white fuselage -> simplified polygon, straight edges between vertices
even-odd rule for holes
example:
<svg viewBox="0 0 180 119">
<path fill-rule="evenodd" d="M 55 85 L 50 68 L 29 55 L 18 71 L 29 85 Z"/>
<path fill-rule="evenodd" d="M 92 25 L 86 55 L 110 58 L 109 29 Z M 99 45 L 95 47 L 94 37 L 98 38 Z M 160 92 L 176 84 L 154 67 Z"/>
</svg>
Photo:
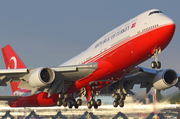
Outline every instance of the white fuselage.
<svg viewBox="0 0 180 119">
<path fill-rule="evenodd" d="M 88 49 L 76 56 L 62 64 L 59 66 L 76 65 L 85 63 L 89 63 L 95 61 L 101 57 L 102 57 L 113 50 L 114 50 L 114 48 L 110 48 L 118 43 L 122 42 L 121 46 L 122 45 L 129 41 L 126 41 L 125 40 L 136 35 L 136 34 L 140 34 L 142 32 L 150 30 L 159 26 L 160 26 L 173 23 L 173 22 L 170 18 L 166 16 L 162 13 L 156 13 L 149 15 L 151 12 L 156 11 L 160 11 L 157 9 L 154 9 L 147 11 L 137 16 L 121 25 L 107 33 L 96 41 L 96 42 L 91 45 Z M 101 53 L 101 55 L 97 56 L 97 55 Z M 133 37 L 132 39 L 129 40 L 133 40 Z M 124 40 L 125 42 L 123 42 Z M 96 56 L 98 57 L 95 57 Z"/>
</svg>

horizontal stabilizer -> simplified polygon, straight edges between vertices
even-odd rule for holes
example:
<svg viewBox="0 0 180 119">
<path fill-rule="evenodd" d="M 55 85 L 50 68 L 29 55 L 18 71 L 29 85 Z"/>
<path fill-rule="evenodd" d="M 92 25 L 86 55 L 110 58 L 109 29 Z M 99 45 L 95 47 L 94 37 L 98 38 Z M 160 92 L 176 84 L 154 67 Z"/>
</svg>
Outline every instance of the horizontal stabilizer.
<svg viewBox="0 0 180 119">
<path fill-rule="evenodd" d="M 9 96 L 0 96 L 0 100 L 8 101 L 12 101 L 18 99 L 20 97 L 17 95 L 13 95 Z"/>
</svg>

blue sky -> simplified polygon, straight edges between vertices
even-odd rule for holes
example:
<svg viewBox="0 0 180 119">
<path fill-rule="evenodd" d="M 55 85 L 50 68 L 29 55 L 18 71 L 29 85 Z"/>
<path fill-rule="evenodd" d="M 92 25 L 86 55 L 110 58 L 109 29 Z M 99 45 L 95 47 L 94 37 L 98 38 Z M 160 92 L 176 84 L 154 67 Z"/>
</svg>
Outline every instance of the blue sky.
<svg viewBox="0 0 180 119">
<path fill-rule="evenodd" d="M 176 27 L 176 31 L 172 41 L 166 49 L 159 55 L 159 59 L 162 63 L 162 68 L 171 68 L 175 70 L 180 73 L 180 64 L 179 66 L 180 58 L 180 39 L 180 14 L 179 16 L 180 6 L 179 8 L 180 1 L 176 0 L 167 1 L 161 0 L 153 0 L 149 1 L 141 0 L 111 0 L 93 0 L 89 1 L 81 0 L 72 1 L 68 0 L 65 1 L 61 0 L 55 0 L 51 1 L 47 0 L 33 0 L 29 1 L 19 0 L 14 1 L 0 1 L 0 48 L 8 44 L 10 44 L 28 68 L 32 68 L 46 66 L 56 66 L 62 63 L 76 55 L 81 52 L 87 48 L 94 42 L 103 35 L 114 28 L 120 25 L 126 21 L 147 10 L 156 8 L 161 10 L 165 14 L 174 20 Z M 145 67 L 150 68 L 150 62 L 155 59 L 151 59 L 140 65 Z M 0 55 L 0 68 L 5 68 L 5 67 L 2 55 Z M 6 94 L 10 92 L 9 87 L 3 89 L 3 91 L 0 90 L 0 94 Z M 174 87 L 173 90 L 177 90 Z"/>
</svg>

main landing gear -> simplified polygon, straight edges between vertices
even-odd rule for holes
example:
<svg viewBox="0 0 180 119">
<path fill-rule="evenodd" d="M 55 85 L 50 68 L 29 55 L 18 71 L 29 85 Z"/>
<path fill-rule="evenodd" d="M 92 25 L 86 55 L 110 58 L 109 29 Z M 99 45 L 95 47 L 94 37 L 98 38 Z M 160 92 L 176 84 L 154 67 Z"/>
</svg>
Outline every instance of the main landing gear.
<svg viewBox="0 0 180 119">
<path fill-rule="evenodd" d="M 97 109 L 99 105 L 100 107 L 101 105 L 101 100 L 99 98 L 96 102 L 95 99 L 94 98 L 92 99 L 87 103 L 87 107 L 90 109 L 91 109 L 93 105 L 95 109 Z"/>
<path fill-rule="evenodd" d="M 69 102 L 68 107 L 71 108 L 74 106 L 77 110 L 78 107 L 82 105 L 82 101 L 83 100 L 79 99 L 77 101 L 74 99 L 73 99 Z"/>
<path fill-rule="evenodd" d="M 112 97 L 115 97 L 115 99 L 113 103 L 113 106 L 116 107 L 119 105 L 120 107 L 124 107 L 124 101 L 126 97 L 126 94 L 122 94 L 124 93 L 120 94 L 116 93 L 117 94 L 112 94 Z"/>
<path fill-rule="evenodd" d="M 61 106 L 63 105 L 64 107 L 68 107 L 67 106 L 71 109 L 73 106 L 77 109 L 78 107 L 82 105 L 82 100 L 86 93 L 86 90 L 85 89 L 81 91 L 81 95 L 80 99 L 76 100 L 75 97 L 76 97 L 74 92 L 73 94 L 72 92 L 72 96 L 70 99 L 70 94 L 68 93 L 65 94 L 61 93 L 58 95 L 59 99 L 57 102 L 57 106 Z M 97 110 L 98 106 L 101 106 L 101 100 L 99 99 L 98 98 L 96 102 L 95 99 L 95 94 L 94 92 L 90 93 L 93 95 L 91 95 L 92 99 L 87 103 L 87 106 L 90 110 L 94 105 L 95 110 L 96 108 Z"/>
<path fill-rule="evenodd" d="M 70 97 L 69 93 L 64 94 L 60 93 L 58 96 L 59 96 L 59 100 L 57 102 L 57 106 L 61 106 L 64 105 L 62 106 L 67 107 L 69 98 Z"/>
<path fill-rule="evenodd" d="M 158 55 L 161 51 L 162 50 L 154 49 L 155 53 L 154 51 L 155 62 L 154 60 L 151 64 L 151 66 L 154 70 L 155 68 L 160 69 L 161 67 L 161 63 L 162 62 L 158 61 Z"/>
<path fill-rule="evenodd" d="M 95 110 L 96 109 L 99 107 L 97 106 L 101 106 L 101 99 L 97 99 L 97 101 L 95 101 L 95 95 L 96 94 L 92 93 L 92 98 L 87 104 L 87 106 L 90 110 L 94 105 Z"/>
<path fill-rule="evenodd" d="M 129 92 L 131 85 L 130 87 L 126 86 L 126 83 L 124 82 L 119 82 L 119 87 L 116 91 L 116 92 L 112 94 L 112 99 L 114 96 L 115 99 L 113 103 L 113 106 L 116 107 L 119 105 L 120 107 L 124 107 L 124 101 L 128 93 L 126 92 Z M 127 84 L 130 85 L 132 84 Z"/>
<path fill-rule="evenodd" d="M 82 101 L 83 100 L 79 99 L 76 101 L 74 97 L 71 101 L 69 101 L 70 95 L 69 93 L 64 94 L 60 93 L 59 96 L 59 100 L 57 102 L 57 106 L 62 106 L 63 105 L 65 107 L 69 106 L 67 107 L 72 108 L 74 106 L 77 110 L 78 107 L 82 105 Z"/>
</svg>

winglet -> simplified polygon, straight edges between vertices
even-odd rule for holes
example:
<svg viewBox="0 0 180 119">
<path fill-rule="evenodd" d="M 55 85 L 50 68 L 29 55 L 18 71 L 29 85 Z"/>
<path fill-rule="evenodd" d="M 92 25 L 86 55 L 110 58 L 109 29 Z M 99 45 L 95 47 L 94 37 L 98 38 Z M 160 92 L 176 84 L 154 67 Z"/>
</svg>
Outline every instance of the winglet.
<svg viewBox="0 0 180 119">
<path fill-rule="evenodd" d="M 20 59 L 14 51 L 9 44 L 7 45 L 1 49 L 2 51 L 2 53 L 3 55 L 6 68 L 7 69 L 15 69 L 22 68 L 26 68 L 22 61 Z M 18 86 L 20 82 L 10 82 L 12 90 L 12 92 L 15 92 L 18 88 Z"/>
</svg>

